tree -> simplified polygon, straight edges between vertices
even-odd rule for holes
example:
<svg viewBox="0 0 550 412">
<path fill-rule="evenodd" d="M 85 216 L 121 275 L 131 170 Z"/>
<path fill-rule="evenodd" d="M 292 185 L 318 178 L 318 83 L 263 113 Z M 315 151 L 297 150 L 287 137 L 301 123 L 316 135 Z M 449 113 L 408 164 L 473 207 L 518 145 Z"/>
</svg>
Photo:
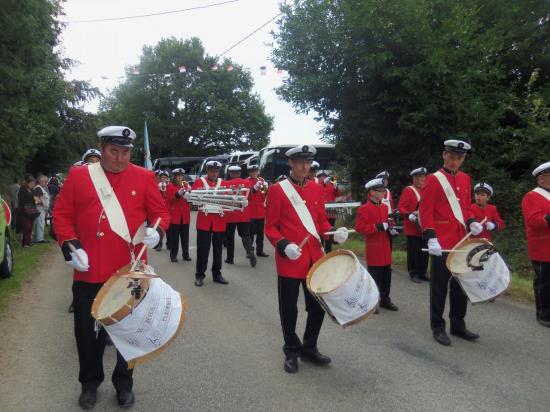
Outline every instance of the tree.
<svg viewBox="0 0 550 412">
<path fill-rule="evenodd" d="M 267 144 L 273 123 L 272 118 L 265 114 L 265 108 L 258 95 L 252 92 L 253 83 L 250 73 L 226 58 L 220 65 L 217 71 L 209 70 L 217 62 L 215 58 L 207 55 L 199 39 L 193 38 L 185 41 L 171 38 L 161 40 L 155 47 L 144 47 L 138 66 L 139 74 L 133 74 L 133 69 L 127 67 L 127 81 L 115 89 L 111 95 L 102 102 L 101 109 L 108 118 L 126 124 L 139 132 L 143 129 L 144 120 L 147 120 L 151 151 L 156 156 L 181 155 L 205 155 L 240 150 L 259 149 Z M 185 64 L 188 72 L 180 73 L 178 69 L 180 64 Z M 202 72 L 197 71 L 196 67 L 204 68 Z M 233 71 L 226 70 L 231 64 Z"/>
</svg>

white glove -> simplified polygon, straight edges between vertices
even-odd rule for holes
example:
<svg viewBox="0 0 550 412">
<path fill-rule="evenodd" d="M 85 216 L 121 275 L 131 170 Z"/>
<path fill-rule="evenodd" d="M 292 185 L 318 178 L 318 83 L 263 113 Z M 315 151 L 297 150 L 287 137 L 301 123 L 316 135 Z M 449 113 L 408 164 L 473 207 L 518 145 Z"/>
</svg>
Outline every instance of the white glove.
<svg viewBox="0 0 550 412">
<path fill-rule="evenodd" d="M 324 185 L 327 185 L 330 181 L 330 177 L 326 177 L 323 181 Z"/>
<path fill-rule="evenodd" d="M 180 197 L 185 196 L 185 192 L 186 194 L 187 192 L 184 188 L 180 188 L 182 189 L 179 189 L 178 193 Z"/>
<path fill-rule="evenodd" d="M 384 229 L 385 232 L 388 228 L 389 226 L 390 225 L 386 222 L 383 222 L 382 224 Z"/>
<path fill-rule="evenodd" d="M 185 191 L 185 194 L 184 192 L 183 196 L 186 200 L 190 200 L 189 199 L 191 196 L 191 191 L 189 190 L 190 191 Z"/>
<path fill-rule="evenodd" d="M 146 233 L 142 241 L 143 244 L 150 248 L 154 247 L 158 244 L 160 240 L 160 236 L 156 229 L 150 228 L 146 228 Z"/>
<path fill-rule="evenodd" d="M 416 214 L 412 213 L 408 215 L 408 220 L 414 223 L 418 221 Z"/>
<path fill-rule="evenodd" d="M 390 228 L 389 231 L 390 235 L 393 236 L 397 236 L 399 233 L 396 229 Z"/>
<path fill-rule="evenodd" d="M 76 270 L 80 272 L 84 272 L 88 271 L 89 267 L 89 261 L 88 256 L 84 249 L 78 248 L 74 252 L 70 252 L 71 257 L 71 261 L 65 262 Z"/>
<path fill-rule="evenodd" d="M 334 242 L 339 243 L 339 244 L 345 242 L 348 238 L 348 229 L 345 227 L 341 227 L 337 229 L 333 236 Z"/>
<path fill-rule="evenodd" d="M 297 244 L 293 243 L 289 243 L 285 248 L 284 251 L 286 256 L 291 260 L 297 260 L 301 255 L 302 254 L 300 249 Z"/>
<path fill-rule="evenodd" d="M 489 231 L 495 230 L 496 226 L 493 222 L 489 221 L 488 220 L 485 224 L 486 229 Z"/>
<path fill-rule="evenodd" d="M 469 227 L 470 229 L 471 234 L 475 236 L 479 234 L 483 231 L 483 227 L 480 223 L 476 222 L 472 222 Z"/>
<path fill-rule="evenodd" d="M 439 243 L 437 238 L 432 238 L 428 240 L 428 252 L 430 255 L 437 256 L 441 256 L 442 254 L 442 249 Z"/>
</svg>

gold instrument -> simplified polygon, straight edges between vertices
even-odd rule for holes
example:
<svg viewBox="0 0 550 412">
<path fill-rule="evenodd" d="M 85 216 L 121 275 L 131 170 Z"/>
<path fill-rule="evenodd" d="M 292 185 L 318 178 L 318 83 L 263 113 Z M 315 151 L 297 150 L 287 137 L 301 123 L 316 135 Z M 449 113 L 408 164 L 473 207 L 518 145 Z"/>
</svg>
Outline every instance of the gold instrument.
<svg viewBox="0 0 550 412">
<path fill-rule="evenodd" d="M 261 194 L 266 194 L 268 187 L 264 179 L 262 178 L 258 178 L 259 183 L 260 181 L 260 186 L 259 190 Z"/>
<path fill-rule="evenodd" d="M 330 176 L 329 181 L 331 183 L 334 185 L 337 185 L 337 180 L 335 176 Z"/>
</svg>

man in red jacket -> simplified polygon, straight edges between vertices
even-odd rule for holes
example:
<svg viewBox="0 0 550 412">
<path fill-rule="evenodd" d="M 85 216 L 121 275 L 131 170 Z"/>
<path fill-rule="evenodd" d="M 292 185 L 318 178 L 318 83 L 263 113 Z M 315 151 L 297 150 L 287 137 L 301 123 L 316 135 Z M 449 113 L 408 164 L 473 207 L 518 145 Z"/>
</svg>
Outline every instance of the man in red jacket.
<svg viewBox="0 0 550 412">
<path fill-rule="evenodd" d="M 423 231 L 423 238 L 428 241 L 429 253 L 432 257 L 430 296 L 430 317 L 434 340 L 443 345 L 450 345 L 451 341 L 445 331 L 445 322 L 443 315 L 448 288 L 450 282 L 450 330 L 451 334 L 470 341 L 478 339 L 479 335 L 472 332 L 466 328 L 464 320 L 467 308 L 467 298 L 457 280 L 453 278 L 446 266 L 446 260 L 448 253 L 442 251 L 451 249 L 466 235 L 466 228 L 474 235 L 478 235 L 483 229 L 482 225 L 475 221 L 470 211 L 471 187 L 471 181 L 469 175 L 459 170 L 471 146 L 464 141 L 451 139 L 444 142 L 444 147 L 442 155 L 444 165 L 441 169 L 427 177 L 420 201 L 419 216 Z"/>
<path fill-rule="evenodd" d="M 173 178 L 166 188 L 166 197 L 170 213 L 170 226 L 168 230 L 170 234 L 169 238 L 171 242 L 169 246 L 171 262 L 177 262 L 177 256 L 179 248 L 179 242 L 181 238 L 182 256 L 183 261 L 191 261 L 189 254 L 189 236 L 190 214 L 190 207 L 184 195 L 191 190 L 190 185 L 184 180 L 185 170 L 181 168 L 177 168 L 172 171 Z"/>
<path fill-rule="evenodd" d="M 311 164 L 310 169 L 308 173 L 308 179 L 318 184 L 320 184 L 322 180 L 317 177 L 317 173 L 320 167 L 320 164 L 316 161 L 313 160 Z"/>
<path fill-rule="evenodd" d="M 252 240 L 250 232 L 250 207 L 248 204 L 242 211 L 238 210 L 229 212 L 226 212 L 226 220 L 227 224 L 226 233 L 227 259 L 224 261 L 229 264 L 234 264 L 235 232 L 237 230 L 242 242 L 248 258 L 252 267 L 255 267 L 257 262 L 252 244 Z M 250 180 L 241 179 L 241 166 L 233 165 L 228 167 L 229 178 L 226 182 L 228 186 L 235 188 L 246 188 L 251 189 L 250 184 Z"/>
<path fill-rule="evenodd" d="M 393 311 L 397 311 L 398 307 L 390 300 L 392 252 L 391 254 L 389 227 L 387 205 L 381 202 L 386 192 L 386 186 L 382 178 L 376 178 L 371 180 L 365 185 L 368 195 L 368 201 L 358 209 L 355 227 L 356 231 L 364 235 L 366 251 L 366 260 L 369 272 L 375 280 L 380 293 L 380 307 Z"/>
<path fill-rule="evenodd" d="M 213 259 L 212 268 L 213 281 L 225 285 L 229 283 L 222 275 L 221 271 L 222 265 L 222 254 L 223 244 L 226 228 L 226 221 L 223 212 L 220 207 L 203 205 L 199 208 L 196 219 L 197 237 L 197 250 L 196 277 L 195 284 L 198 288 L 203 286 L 210 250 L 212 244 Z M 228 186 L 219 176 L 219 172 L 222 166 L 220 162 L 216 161 L 208 161 L 206 165 L 207 177 L 196 178 L 191 190 L 207 190 L 224 188 Z"/>
<path fill-rule="evenodd" d="M 480 223 L 484 221 L 483 225 L 484 227 L 482 232 L 476 236 L 472 237 L 479 238 L 484 238 L 491 241 L 491 232 L 504 229 L 504 223 L 498 212 L 496 206 L 487 203 L 493 194 L 493 188 L 487 183 L 482 182 L 475 185 L 474 190 L 474 196 L 475 202 L 471 205 L 470 210 L 475 220 Z"/>
<path fill-rule="evenodd" d="M 163 199 L 166 206 L 167 210 L 169 210 L 169 204 L 168 200 L 166 196 L 166 190 L 169 183 L 169 178 L 170 176 L 168 171 L 159 169 L 155 173 L 160 193 Z M 167 230 L 165 238 L 166 240 L 167 249 L 169 250 L 171 241 L 170 238 L 170 230 Z M 157 251 L 162 251 L 162 239 L 154 249 Z"/>
<path fill-rule="evenodd" d="M 529 258 L 531 261 L 534 269 L 535 275 L 533 282 L 536 308 L 536 318 L 539 324 L 546 327 L 550 327 L 550 161 L 542 164 L 533 170 L 533 175 L 536 179 L 537 187 L 525 195 L 522 202 L 522 209 L 526 231 Z"/>
<path fill-rule="evenodd" d="M 95 405 L 97 388 L 104 379 L 102 360 L 105 345 L 106 333 L 103 328 L 96 334 L 91 309 L 93 301 L 102 285 L 119 269 L 128 264 L 141 248 L 141 242 L 148 247 L 154 247 L 159 241 L 168 226 L 170 218 L 158 189 L 154 174 L 143 168 L 130 163 L 130 149 L 136 133 L 124 126 L 108 126 L 98 132 L 101 142 L 101 163 L 72 168 L 55 203 L 54 218 L 57 239 L 67 263 L 74 269 L 73 294 L 76 339 L 80 365 L 79 380 L 82 386 L 79 404 L 85 410 Z M 128 364 L 117 350 L 117 363 L 111 378 L 117 392 L 117 401 L 120 406 L 129 407 L 134 403 L 132 371 L 128 369 Z M 161 218 L 158 230 L 151 228 L 137 231 L 148 221 L 151 225 Z M 118 199 L 119 206 L 113 206 L 113 199 Z"/>
<path fill-rule="evenodd" d="M 401 194 L 398 204 L 398 211 L 403 217 L 404 232 L 407 237 L 407 265 L 410 278 L 414 283 L 421 283 L 422 280 L 429 281 L 429 279 L 426 275 L 429 257 L 426 253 L 422 252 L 422 248 L 426 248 L 426 241 L 422 239 L 422 234 L 418 218 L 418 208 L 423 187 L 426 179 L 427 169 L 423 167 L 414 169 L 409 173 L 412 180 L 412 184 L 404 188 Z"/>
<path fill-rule="evenodd" d="M 266 195 L 269 185 L 264 179 L 258 176 L 258 165 L 253 164 L 246 167 L 249 175 L 247 179 L 249 186 L 252 188 L 249 197 L 250 220 L 251 230 L 251 237 L 252 245 L 256 240 L 256 256 L 261 257 L 268 257 L 269 255 L 264 252 L 264 237 L 265 215 L 265 201 Z"/>
<path fill-rule="evenodd" d="M 331 362 L 330 358 L 320 353 L 317 347 L 317 341 L 325 313 L 319 303 L 309 292 L 304 281 L 311 266 L 324 255 L 320 240 L 321 236 L 332 228 L 326 218 L 322 188 L 307 178 L 311 163 L 316 150 L 313 146 L 304 145 L 289 149 L 285 154 L 289 158 L 290 174 L 289 178 L 271 186 L 268 192 L 266 203 L 266 235 L 277 251 L 275 258 L 278 280 L 279 311 L 284 339 L 283 349 L 285 356 L 284 370 L 294 374 L 298 368 L 297 360 L 300 355 L 303 360 L 319 365 L 325 365 Z M 297 317 L 297 302 L 300 285 L 303 289 L 306 305 L 307 319 L 302 343 L 295 332 Z M 334 235 L 335 241 L 341 242 L 347 239 L 347 229 L 343 228 L 340 232 Z"/>
</svg>

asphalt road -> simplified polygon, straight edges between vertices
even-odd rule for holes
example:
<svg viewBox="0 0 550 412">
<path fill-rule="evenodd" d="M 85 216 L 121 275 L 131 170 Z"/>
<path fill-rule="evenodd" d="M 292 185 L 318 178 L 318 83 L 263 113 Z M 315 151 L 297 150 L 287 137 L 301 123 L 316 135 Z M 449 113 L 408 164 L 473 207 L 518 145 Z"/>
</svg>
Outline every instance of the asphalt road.
<svg viewBox="0 0 550 412">
<path fill-rule="evenodd" d="M 185 295 L 189 305 L 188 319 L 181 334 L 165 352 L 151 363 L 137 368 L 135 374 L 135 411 L 303 411 L 369 410 L 388 411 L 404 410 L 425 411 L 548 411 L 550 407 L 550 331 L 534 322 L 534 308 L 502 299 L 497 302 L 469 307 L 467 319 L 468 328 L 481 334 L 481 339 L 474 344 L 454 337 L 452 347 L 439 346 L 432 338 L 428 320 L 428 284 L 413 284 L 403 272 L 394 271 L 391 296 L 400 309 L 395 313 L 382 310 L 381 314 L 344 330 L 326 318 L 319 341 L 319 350 L 332 357 L 333 363 L 324 369 L 301 362 L 298 374 L 290 375 L 283 371 L 282 337 L 277 306 L 276 279 L 272 247 L 267 247 L 270 258 L 259 258 L 256 269 L 251 269 L 238 242 L 235 265 L 224 265 L 223 274 L 231 283 L 226 286 L 212 283 L 210 275 L 201 289 L 194 286 L 195 248 L 190 252 L 194 262 L 170 263 L 166 250 L 151 253 L 153 266 L 166 281 Z M 0 323 L 3 339 L 0 351 L 0 411 L 78 411 L 77 353 L 73 335 L 73 317 L 66 312 L 71 299 L 71 276 L 55 245 L 40 269 Z M 115 392 L 108 378 L 100 388 L 96 410 L 117 410 Z M 114 365 L 114 350 L 107 347 L 104 363 L 108 377 Z M 303 301 L 300 297 L 299 335 L 304 331 Z M 190 244 L 195 245 L 193 229 Z"/>
</svg>

